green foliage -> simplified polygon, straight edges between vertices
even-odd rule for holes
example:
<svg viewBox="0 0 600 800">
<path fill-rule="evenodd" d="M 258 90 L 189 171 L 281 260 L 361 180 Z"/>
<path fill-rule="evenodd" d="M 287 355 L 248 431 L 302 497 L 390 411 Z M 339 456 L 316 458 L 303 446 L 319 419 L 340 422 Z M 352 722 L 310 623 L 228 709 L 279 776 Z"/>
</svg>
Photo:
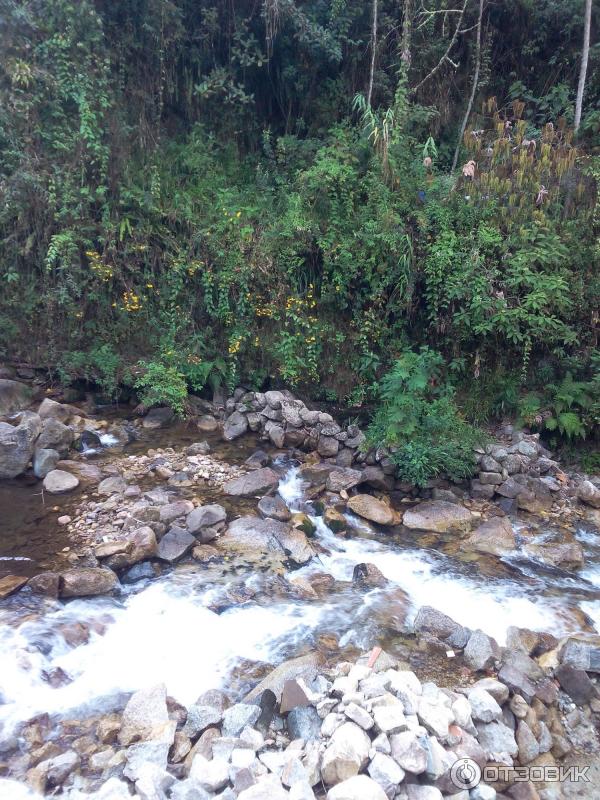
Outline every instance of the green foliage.
<svg viewBox="0 0 600 800">
<path fill-rule="evenodd" d="M 133 385 L 140 394 L 141 403 L 147 407 L 168 405 L 177 415 L 183 415 L 188 394 L 186 381 L 183 376 L 174 365 L 160 361 L 140 361 L 137 366 L 142 372 Z"/>
<path fill-rule="evenodd" d="M 62 355 L 57 365 L 56 370 L 62 383 L 67 384 L 81 378 L 88 383 L 97 385 L 101 390 L 102 394 L 111 399 L 117 399 L 119 391 L 119 385 L 123 376 L 121 359 L 108 342 L 92 348 L 88 351 L 68 351 Z"/>
<path fill-rule="evenodd" d="M 583 439 L 597 434 L 600 427 L 600 372 L 590 380 L 575 380 L 571 372 L 568 372 L 559 384 L 549 383 L 543 392 L 528 394 L 521 400 L 519 418 L 520 422 L 534 429 L 545 430 L 556 433 L 568 440 L 579 438 Z"/>
<path fill-rule="evenodd" d="M 482 433 L 461 418 L 449 387 L 441 385 L 442 356 L 424 347 L 420 352 L 408 352 L 399 358 L 392 369 L 381 381 L 381 403 L 368 430 L 368 439 L 371 444 L 383 443 L 390 447 L 401 479 L 423 487 L 430 478 L 444 475 L 454 479 L 462 479 L 471 476 L 475 469 L 473 448 L 482 441 Z"/>
</svg>

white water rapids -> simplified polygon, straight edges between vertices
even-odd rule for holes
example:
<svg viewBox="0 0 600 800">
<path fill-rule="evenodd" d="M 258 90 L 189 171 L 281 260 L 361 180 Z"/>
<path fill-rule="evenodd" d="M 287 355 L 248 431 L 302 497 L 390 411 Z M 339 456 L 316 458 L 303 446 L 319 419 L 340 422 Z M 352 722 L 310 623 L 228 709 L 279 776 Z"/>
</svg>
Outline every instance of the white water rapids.
<svg viewBox="0 0 600 800">
<path fill-rule="evenodd" d="M 117 598 L 89 598 L 64 603 L 47 601 L 43 609 L 27 610 L 10 603 L 0 608 L 0 735 L 40 712 L 67 716 L 71 712 L 104 712 L 123 703 L 123 693 L 164 681 L 169 694 L 185 705 L 193 702 L 206 689 L 229 685 L 230 675 L 243 659 L 275 663 L 295 655 L 321 632 L 336 632 L 342 644 L 353 643 L 364 648 L 376 645 L 381 631 L 377 618 L 378 604 L 391 589 L 360 591 L 347 584 L 324 601 L 266 600 L 267 605 L 253 599 L 217 614 L 209 609 L 227 586 L 216 582 L 208 569 L 179 569 Z M 569 609 L 578 606 L 600 625 L 600 568 L 589 562 L 580 576 L 559 571 L 542 577 L 515 567 L 513 579 L 480 576 L 476 569 L 433 550 L 405 549 L 361 520 L 348 517 L 353 529 L 350 537 L 335 536 L 325 525 L 321 517 L 313 516 L 317 539 L 325 552 L 288 578 L 325 571 L 341 582 L 350 582 L 355 564 L 367 562 L 377 565 L 392 587 L 407 594 L 412 616 L 421 605 L 432 605 L 471 629 L 481 628 L 503 643 L 509 625 L 563 633 L 577 628 Z M 280 483 L 279 492 L 291 509 L 303 508 L 303 489 L 297 468 L 290 468 Z M 63 626 L 86 622 L 93 629 L 88 642 L 71 646 L 64 641 Z M 596 556 L 600 551 L 600 539 L 594 534 L 581 532 L 581 542 Z M 241 576 L 242 583 L 255 588 L 259 599 L 262 576 L 250 573 Z M 53 689 L 48 676 L 60 668 L 70 681 Z"/>
</svg>

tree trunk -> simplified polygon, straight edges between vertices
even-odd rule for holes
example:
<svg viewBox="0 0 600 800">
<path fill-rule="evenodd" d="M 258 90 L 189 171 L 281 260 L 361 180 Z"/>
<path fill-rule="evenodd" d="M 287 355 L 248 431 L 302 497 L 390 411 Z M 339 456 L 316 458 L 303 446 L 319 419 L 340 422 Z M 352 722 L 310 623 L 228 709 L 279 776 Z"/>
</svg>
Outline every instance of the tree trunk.
<svg viewBox="0 0 600 800">
<path fill-rule="evenodd" d="M 575 132 L 577 132 L 581 122 L 583 99 L 589 55 L 590 37 L 591 20 L 592 0 L 585 0 L 584 34 L 581 63 L 579 78 L 576 101 L 574 125 Z"/>
<path fill-rule="evenodd" d="M 484 0 L 480 0 L 479 5 L 479 11 L 477 27 L 475 62 L 475 69 L 472 87 L 467 107 L 461 126 L 452 164 L 452 173 L 456 168 L 464 134 L 473 105 L 476 93 L 479 77 L 481 58 L 481 38 L 482 20 L 484 5 Z"/>
<path fill-rule="evenodd" d="M 367 97 L 367 104 L 370 108 L 372 95 L 374 78 L 374 73 L 376 57 L 377 34 L 378 16 L 378 0 L 373 0 L 372 11 L 372 25 L 371 48 L 371 56 L 370 73 Z"/>
</svg>

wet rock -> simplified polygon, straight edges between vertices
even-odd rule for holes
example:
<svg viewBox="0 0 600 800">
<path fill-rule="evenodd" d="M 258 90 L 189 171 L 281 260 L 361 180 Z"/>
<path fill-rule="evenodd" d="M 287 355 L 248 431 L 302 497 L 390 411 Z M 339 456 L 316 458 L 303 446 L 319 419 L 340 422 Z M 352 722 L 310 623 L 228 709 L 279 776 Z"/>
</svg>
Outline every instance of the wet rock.
<svg viewBox="0 0 600 800">
<path fill-rule="evenodd" d="M 336 729 L 323 755 L 321 770 L 322 780 L 330 787 L 357 775 L 367 765 L 370 746 L 370 739 L 359 726 L 351 722 L 346 722 Z"/>
<path fill-rule="evenodd" d="M 331 507 L 327 507 L 323 514 L 323 520 L 328 528 L 334 533 L 341 533 L 347 530 L 348 526 L 348 522 L 345 516 L 335 508 Z"/>
<path fill-rule="evenodd" d="M 163 536 L 158 544 L 156 553 L 157 557 L 170 563 L 177 561 L 189 552 L 192 548 L 197 543 L 195 537 L 186 530 L 180 527 L 174 526 Z"/>
<path fill-rule="evenodd" d="M 265 451 L 261 450 L 257 450 L 244 462 L 247 466 L 253 469 L 256 469 L 268 466 L 271 461 L 270 457 Z"/>
<path fill-rule="evenodd" d="M 480 630 L 471 633 L 463 654 L 465 662 L 474 670 L 484 670 L 494 665 L 494 664 L 500 656 L 500 649 L 496 641 Z"/>
<path fill-rule="evenodd" d="M 206 432 L 212 432 L 217 430 L 219 425 L 218 420 L 214 416 L 210 415 L 201 415 L 198 419 L 196 424 L 199 430 Z"/>
<path fill-rule="evenodd" d="M 352 580 L 354 584 L 371 588 L 382 587 L 386 585 L 388 581 L 380 570 L 374 564 L 366 563 L 356 564 L 353 571 Z"/>
<path fill-rule="evenodd" d="M 413 731 L 408 730 L 392 736 L 390 739 L 391 751 L 391 756 L 400 767 L 405 771 L 415 775 L 422 774 L 427 769 L 428 752 L 417 736 Z"/>
<path fill-rule="evenodd" d="M 350 498 L 347 503 L 348 507 L 352 511 L 359 516 L 370 521 L 383 525 L 390 525 L 395 523 L 395 515 L 393 509 L 386 504 L 370 495 L 364 494 L 359 494 Z"/>
<path fill-rule="evenodd" d="M 118 585 L 118 580 L 116 574 L 109 569 L 101 568 L 81 568 L 77 569 L 73 569 L 60 573 L 60 596 L 64 598 L 99 595 L 109 593 Z"/>
<path fill-rule="evenodd" d="M 97 484 L 101 481 L 102 474 L 100 469 L 97 465 L 88 463 L 82 461 L 68 460 L 61 460 L 56 464 L 57 469 L 65 470 L 77 476 L 83 486 L 88 485 Z"/>
<path fill-rule="evenodd" d="M 45 478 L 48 473 L 55 469 L 60 457 L 59 453 L 53 449 L 36 449 L 33 458 L 33 469 L 35 476 L 39 479 Z"/>
<path fill-rule="evenodd" d="M 131 696 L 123 712 L 121 722 L 121 728 L 118 735 L 119 744 L 126 746 L 136 742 L 153 740 L 162 737 L 166 728 L 170 724 L 166 700 L 166 688 L 164 684 L 158 684 L 151 687 L 137 691 Z"/>
<path fill-rule="evenodd" d="M 150 409 L 142 421 L 142 426 L 146 429 L 158 429 L 166 426 L 174 419 L 174 413 L 172 409 L 168 407 L 158 407 Z"/>
<path fill-rule="evenodd" d="M 589 480 L 585 480 L 580 483 L 577 488 L 577 495 L 580 500 L 586 504 L 591 506 L 594 508 L 600 508 L 600 489 Z"/>
<path fill-rule="evenodd" d="M 379 782 L 365 775 L 355 775 L 355 776 L 341 782 L 328 791 L 327 796 L 327 800 L 387 800 L 388 796 L 382 788 Z"/>
<path fill-rule="evenodd" d="M 91 449 L 99 449 L 103 446 L 99 435 L 95 431 L 84 429 L 74 441 L 73 448 L 79 452 L 84 452 Z"/>
<path fill-rule="evenodd" d="M 55 469 L 48 472 L 43 482 L 44 489 L 51 494 L 61 494 L 66 493 L 75 489 L 79 486 L 79 479 L 70 473 L 62 470 Z"/>
<path fill-rule="evenodd" d="M 223 717 L 222 736 L 238 736 L 246 726 L 254 726 L 260 715 L 260 707 L 254 704 L 242 703 L 238 703 L 225 710 Z"/>
<path fill-rule="evenodd" d="M 191 456 L 201 455 L 205 455 L 211 452 L 211 448 L 210 444 L 206 441 L 202 441 L 191 445 L 187 448 L 186 453 Z"/>
<path fill-rule="evenodd" d="M 28 578 L 13 575 L 9 575 L 4 577 L 0 578 L 0 599 L 4 599 L 12 594 L 16 592 L 28 582 Z"/>
<path fill-rule="evenodd" d="M 231 441 L 245 434 L 248 430 L 248 421 L 245 415 L 238 411 L 234 411 L 225 421 L 223 429 L 223 438 L 227 441 Z"/>
<path fill-rule="evenodd" d="M 480 552 L 500 556 L 512 551 L 516 548 L 515 534 L 512 525 L 507 517 L 493 517 L 480 525 L 465 542 L 466 547 Z"/>
<path fill-rule="evenodd" d="M 357 470 L 349 468 L 335 469 L 328 473 L 326 484 L 326 490 L 338 493 L 344 490 L 348 490 L 359 484 L 362 478 L 361 472 Z"/>
<path fill-rule="evenodd" d="M 451 530 L 469 531 L 473 518 L 470 511 L 462 506 L 454 503 L 449 503 L 442 501 L 431 501 L 421 503 L 403 514 L 403 524 L 410 529 L 444 533 Z"/>
<path fill-rule="evenodd" d="M 29 579 L 27 584 L 33 593 L 45 595 L 51 597 L 57 597 L 59 593 L 59 588 L 60 578 L 58 573 L 48 571 L 39 574 Z"/>
<path fill-rule="evenodd" d="M 38 415 L 25 412 L 20 416 L 20 421 L 18 425 L 12 425 L 0 421 L 0 479 L 11 479 L 25 471 L 33 455 L 35 443 L 41 429 L 41 421 Z"/>
<path fill-rule="evenodd" d="M 277 487 L 279 480 L 278 476 L 271 468 L 261 468 L 227 482 L 223 485 L 223 490 L 225 494 L 233 496 L 250 497 L 262 495 Z"/>
<path fill-rule="evenodd" d="M 322 722 L 315 708 L 311 706 L 297 706 L 288 713 L 286 722 L 289 736 L 291 740 L 302 739 L 306 742 L 319 739 Z"/>
<path fill-rule="evenodd" d="M 245 703 L 255 703 L 267 689 L 274 693 L 277 703 L 281 703 L 283 690 L 286 683 L 297 679 L 301 679 L 308 682 L 313 681 L 317 674 L 317 668 L 322 659 L 319 653 L 312 652 L 305 655 L 285 661 L 274 669 L 252 690 L 244 698 Z"/>
<path fill-rule="evenodd" d="M 187 515 L 186 522 L 187 527 L 190 533 L 195 534 L 199 533 L 202 529 L 219 525 L 227 520 L 227 514 L 225 510 L 221 505 L 215 504 L 210 505 L 200 506 L 194 509 Z"/>
<path fill-rule="evenodd" d="M 66 456 L 70 447 L 73 442 L 74 435 L 72 429 L 57 420 L 49 417 L 42 422 L 42 429 L 36 443 L 36 447 L 40 449 L 51 449 L 55 450 L 61 454 L 61 456 Z"/>
<path fill-rule="evenodd" d="M 312 557 L 313 551 L 307 541 L 304 533 L 299 530 L 293 530 L 286 524 L 270 519 L 262 519 L 258 517 L 241 517 L 231 523 L 219 541 L 220 546 L 225 549 L 240 552 L 253 552 L 251 551 L 278 553 L 289 556 L 292 560 L 299 564 L 304 564 Z"/>
<path fill-rule="evenodd" d="M 516 757 L 518 753 L 518 748 L 513 731 L 500 721 L 494 721 L 490 723 L 478 723 L 476 726 L 478 733 L 479 742 L 486 752 L 495 754 L 508 753 L 511 757 Z"/>
<path fill-rule="evenodd" d="M 277 496 L 266 496 L 261 499 L 258 504 L 258 510 L 261 517 L 275 519 L 279 521 L 285 522 L 290 520 L 292 515 L 289 509 L 281 497 Z"/>
<path fill-rule="evenodd" d="M 25 408 L 31 403 L 33 395 L 32 389 L 26 384 L 13 380 L 5 378 L 0 378 L 0 415 L 10 414 Z"/>
<path fill-rule="evenodd" d="M 49 760 L 41 763 L 34 769 L 45 776 L 45 789 L 62 786 L 71 773 L 79 766 L 80 759 L 78 754 L 72 750 L 69 750 Z"/>
<path fill-rule="evenodd" d="M 121 494 L 127 489 L 127 483 L 121 476 L 111 476 L 101 481 L 97 489 L 98 494 L 102 496 L 107 496 L 115 494 Z"/>
<path fill-rule="evenodd" d="M 463 648 L 467 643 L 469 636 L 469 632 L 464 628 L 449 617 L 436 609 L 426 606 L 422 606 L 419 610 L 415 619 L 414 626 L 415 632 L 419 633 L 430 634 L 456 648 Z"/>
</svg>

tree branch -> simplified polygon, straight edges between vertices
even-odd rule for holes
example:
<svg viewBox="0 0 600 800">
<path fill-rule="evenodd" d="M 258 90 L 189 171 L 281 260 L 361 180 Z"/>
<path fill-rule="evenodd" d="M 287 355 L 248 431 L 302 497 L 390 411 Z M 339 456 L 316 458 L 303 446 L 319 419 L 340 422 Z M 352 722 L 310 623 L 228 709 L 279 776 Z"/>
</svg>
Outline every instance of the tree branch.
<svg viewBox="0 0 600 800">
<path fill-rule="evenodd" d="M 462 21 L 468 2 L 468 0 L 464 0 L 464 3 L 460 12 L 454 33 L 445 52 L 436 65 L 411 91 L 415 94 L 421 86 L 437 73 L 442 66 L 448 59 L 449 54 L 457 39 Z"/>
<path fill-rule="evenodd" d="M 452 164 L 452 173 L 456 168 L 462 141 L 466 127 L 472 108 L 478 84 L 481 60 L 481 36 L 482 20 L 485 0 L 480 0 L 479 5 L 479 13 L 477 25 L 477 29 L 475 63 L 475 69 L 471 93 L 467 107 L 461 126 Z"/>
<path fill-rule="evenodd" d="M 373 0 L 372 21 L 371 52 L 370 75 L 367 96 L 367 104 L 370 108 L 373 88 L 375 63 L 376 57 L 377 32 L 378 14 L 378 0 Z"/>
</svg>

